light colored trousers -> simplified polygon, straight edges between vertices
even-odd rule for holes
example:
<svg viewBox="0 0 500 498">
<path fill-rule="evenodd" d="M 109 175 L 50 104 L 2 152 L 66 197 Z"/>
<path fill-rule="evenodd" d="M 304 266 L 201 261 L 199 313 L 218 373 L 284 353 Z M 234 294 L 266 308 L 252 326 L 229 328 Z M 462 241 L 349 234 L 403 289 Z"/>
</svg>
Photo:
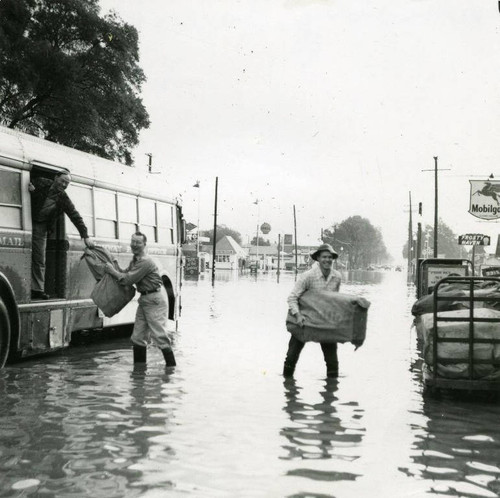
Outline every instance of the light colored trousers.
<svg viewBox="0 0 500 498">
<path fill-rule="evenodd" d="M 31 271 L 32 278 L 31 289 L 37 291 L 44 291 L 45 285 L 45 268 L 46 256 L 47 234 L 47 224 L 43 223 L 33 222 L 32 233 L 32 273 Z"/>
<path fill-rule="evenodd" d="M 167 333 L 168 311 L 168 302 L 165 290 L 162 288 L 159 292 L 143 295 L 139 298 L 134 327 L 131 339 L 132 343 L 139 346 L 147 346 L 151 336 L 156 345 L 161 349 L 171 349 L 171 343 Z"/>
</svg>

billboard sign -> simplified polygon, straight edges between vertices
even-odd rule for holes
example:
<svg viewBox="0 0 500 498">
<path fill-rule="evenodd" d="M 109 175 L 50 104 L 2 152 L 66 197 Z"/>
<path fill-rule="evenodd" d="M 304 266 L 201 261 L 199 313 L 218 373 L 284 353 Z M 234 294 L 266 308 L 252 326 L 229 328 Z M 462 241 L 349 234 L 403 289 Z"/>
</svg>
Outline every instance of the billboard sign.
<svg viewBox="0 0 500 498">
<path fill-rule="evenodd" d="M 500 181 L 487 179 L 489 180 L 469 180 L 470 184 L 470 202 L 469 213 L 478 218 L 486 220 L 491 220 L 500 218 Z"/>
<path fill-rule="evenodd" d="M 285 234 L 284 237 L 284 243 L 285 245 L 289 245 L 293 244 L 293 238 L 292 234 Z"/>
</svg>

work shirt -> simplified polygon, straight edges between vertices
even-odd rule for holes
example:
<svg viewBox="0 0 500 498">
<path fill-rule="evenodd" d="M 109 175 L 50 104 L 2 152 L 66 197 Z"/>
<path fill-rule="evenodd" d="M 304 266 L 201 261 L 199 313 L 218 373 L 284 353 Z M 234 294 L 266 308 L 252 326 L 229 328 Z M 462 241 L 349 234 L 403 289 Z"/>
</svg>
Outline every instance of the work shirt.
<svg viewBox="0 0 500 498">
<path fill-rule="evenodd" d="M 121 273 L 119 280 L 123 285 L 131 285 L 135 284 L 137 289 L 140 293 L 144 292 L 153 291 L 161 288 L 162 282 L 158 267 L 151 257 L 145 255 L 141 257 L 134 257 L 125 271 Z"/>
<path fill-rule="evenodd" d="M 295 315 L 299 312 L 299 308 L 298 301 L 301 295 L 306 291 L 311 289 L 318 290 L 324 290 L 338 292 L 340 287 L 341 279 L 341 274 L 337 270 L 331 269 L 327 279 L 324 276 L 318 263 L 313 268 L 300 275 L 294 287 L 287 300 L 289 308 L 292 314 Z"/>
<path fill-rule="evenodd" d="M 34 222 L 46 224 L 48 229 L 54 224 L 58 216 L 64 213 L 68 216 L 77 229 L 83 239 L 88 238 L 88 231 L 82 217 L 77 210 L 65 191 L 58 191 L 52 188 L 53 182 L 46 178 L 33 178 L 32 183 L 36 189 L 31 193 L 32 217 Z"/>
<path fill-rule="evenodd" d="M 34 217 L 35 221 L 40 222 L 47 222 L 56 217 L 57 201 L 57 193 L 54 189 L 50 189 L 48 196 L 45 201 L 42 207 L 38 213 L 35 213 Z"/>
</svg>

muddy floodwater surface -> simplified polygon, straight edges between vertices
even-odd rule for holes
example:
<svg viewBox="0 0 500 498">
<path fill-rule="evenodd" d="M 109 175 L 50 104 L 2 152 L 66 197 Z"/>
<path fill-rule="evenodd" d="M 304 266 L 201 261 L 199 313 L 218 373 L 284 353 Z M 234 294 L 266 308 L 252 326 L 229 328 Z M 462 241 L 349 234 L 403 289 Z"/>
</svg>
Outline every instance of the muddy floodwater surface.
<svg viewBox="0 0 500 498">
<path fill-rule="evenodd" d="M 487 399 L 472 399 L 446 394 L 438 399 L 422 395 L 421 360 L 410 312 L 415 289 L 407 285 L 405 273 L 387 271 L 345 274 L 341 291 L 361 295 L 371 301 L 366 343 L 356 352 L 351 344 L 339 345 L 340 378 L 327 380 L 321 349 L 317 344 L 306 344 L 292 380 L 280 376 L 289 336 L 285 329 L 286 298 L 294 283 L 293 274 L 282 274 L 279 284 L 275 274 L 241 275 L 220 272 L 213 289 L 208 274 L 198 281 L 183 282 L 183 313 L 174 339 L 178 367 L 166 372 L 160 351 L 149 348 L 147 369 L 133 369 L 129 340 L 122 339 L 71 348 L 59 354 L 10 365 L 0 371 L 0 497 L 266 497 L 315 498 L 338 497 L 500 497 L 500 404 Z"/>
</svg>

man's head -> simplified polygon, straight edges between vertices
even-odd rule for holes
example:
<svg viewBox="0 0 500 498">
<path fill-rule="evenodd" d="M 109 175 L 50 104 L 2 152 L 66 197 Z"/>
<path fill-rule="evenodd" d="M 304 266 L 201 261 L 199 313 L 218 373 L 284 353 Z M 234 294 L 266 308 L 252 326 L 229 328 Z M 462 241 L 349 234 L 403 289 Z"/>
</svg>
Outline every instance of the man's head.
<svg viewBox="0 0 500 498">
<path fill-rule="evenodd" d="M 53 187 L 58 191 L 63 191 L 67 188 L 71 181 L 71 176 L 69 172 L 67 171 L 60 171 L 56 176 L 53 182 Z"/>
<path fill-rule="evenodd" d="M 136 233 L 132 235 L 130 244 L 131 250 L 134 255 L 139 256 L 143 254 L 147 243 L 147 239 L 146 235 L 140 232 L 136 232 Z"/>
<path fill-rule="evenodd" d="M 319 263 L 320 268 L 324 270 L 331 270 L 333 260 L 337 258 L 338 255 L 329 244 L 323 244 L 318 247 L 318 249 L 311 254 L 311 258 Z"/>
</svg>

